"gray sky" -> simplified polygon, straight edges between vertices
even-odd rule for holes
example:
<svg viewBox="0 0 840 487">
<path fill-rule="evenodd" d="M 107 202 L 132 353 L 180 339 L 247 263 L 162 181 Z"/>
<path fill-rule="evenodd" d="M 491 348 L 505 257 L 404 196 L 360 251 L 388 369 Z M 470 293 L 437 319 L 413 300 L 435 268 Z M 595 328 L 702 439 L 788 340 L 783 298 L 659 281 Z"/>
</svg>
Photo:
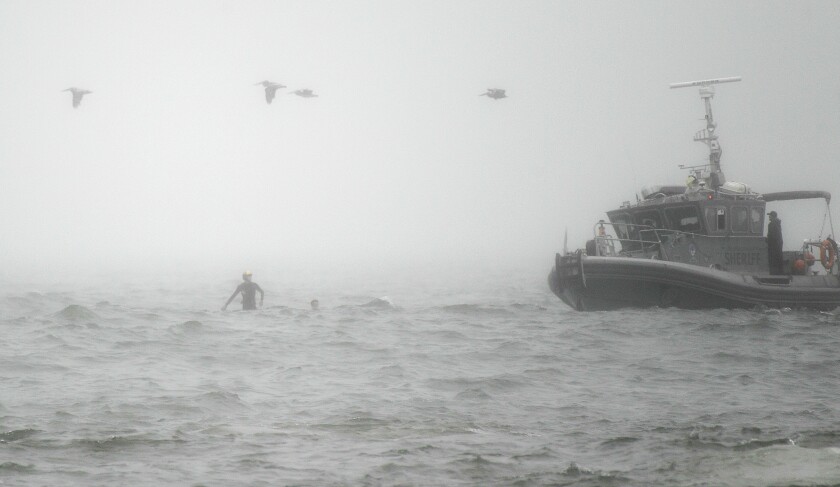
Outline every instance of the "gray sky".
<svg viewBox="0 0 840 487">
<path fill-rule="evenodd" d="M 840 2 L 498 1 L 0 1 L 0 6 L 0 253 L 2 277 L 33 269 L 106 269 L 220 266 L 233 268 L 371 266 L 478 264 L 538 266 L 548 272 L 567 226 L 570 246 L 581 246 L 595 221 L 650 183 L 683 183 L 686 175 L 677 165 L 703 163 L 708 152 L 691 138 L 703 126 L 703 108 L 696 89 L 668 90 L 670 82 L 742 75 L 743 82 L 719 86 L 714 104 L 726 175 L 761 192 L 819 188 L 840 196 Z M 821 226 L 822 210 L 817 203 L 803 215 L 783 214 L 786 242 L 802 237 L 789 232 L 806 215 Z M 266 79 L 288 85 L 269 106 L 258 82 Z M 92 90 L 75 111 L 64 89 L 73 86 Z M 497 101 L 478 95 L 491 87 L 507 88 L 509 98 Z M 311 88 L 321 95 L 309 100 L 286 94 L 297 88 Z"/>
</svg>

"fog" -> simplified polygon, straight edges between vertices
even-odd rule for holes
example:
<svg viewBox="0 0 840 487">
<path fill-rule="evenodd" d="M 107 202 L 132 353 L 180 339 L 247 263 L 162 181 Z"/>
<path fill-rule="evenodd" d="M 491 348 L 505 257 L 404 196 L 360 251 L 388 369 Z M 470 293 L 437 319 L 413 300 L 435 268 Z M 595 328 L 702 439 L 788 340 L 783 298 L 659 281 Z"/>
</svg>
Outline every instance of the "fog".
<svg viewBox="0 0 840 487">
<path fill-rule="evenodd" d="M 384 272 L 470 268 L 517 268 L 546 275 L 567 231 L 570 248 L 582 246 L 596 221 L 652 183 L 683 183 L 687 174 L 677 166 L 706 163 L 707 148 L 691 139 L 703 126 L 703 106 L 695 88 L 668 90 L 668 83 L 740 75 L 742 82 L 718 86 L 713 104 L 727 177 L 760 192 L 812 189 L 840 192 L 840 2 L 793 2 L 361 1 L 4 1 L 0 3 L 0 277 L 9 281 L 26 274 L 217 269 L 228 277 L 246 268 L 319 272 L 380 269 Z M 824 210 L 816 203 L 812 210 L 780 211 L 787 243 L 802 237 L 791 232 L 819 230 Z M 271 104 L 265 102 L 263 79 L 285 84 Z M 92 90 L 74 110 L 68 87 Z M 505 100 L 478 95 L 490 88 L 507 89 Z M 288 95 L 304 87 L 316 91 L 317 99 Z"/>
</svg>

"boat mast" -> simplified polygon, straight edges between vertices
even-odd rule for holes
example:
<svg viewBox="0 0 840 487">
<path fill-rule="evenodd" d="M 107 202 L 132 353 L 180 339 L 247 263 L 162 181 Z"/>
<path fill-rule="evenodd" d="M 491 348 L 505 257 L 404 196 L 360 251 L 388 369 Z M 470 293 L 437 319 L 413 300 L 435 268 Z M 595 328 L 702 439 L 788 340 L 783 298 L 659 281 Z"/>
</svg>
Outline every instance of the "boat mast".
<svg viewBox="0 0 840 487">
<path fill-rule="evenodd" d="M 720 161 L 722 150 L 715 132 L 716 126 L 713 117 L 711 106 L 711 99 L 715 94 L 714 85 L 724 83 L 741 81 L 741 77 L 734 77 L 722 78 L 676 83 L 671 84 L 670 88 L 679 88 L 696 86 L 700 87 L 700 95 L 705 104 L 707 127 L 695 134 L 694 139 L 696 141 L 705 143 L 709 147 L 710 153 L 709 157 L 710 175 L 710 185 L 715 192 L 726 182 L 723 172 L 720 165 Z"/>
</svg>

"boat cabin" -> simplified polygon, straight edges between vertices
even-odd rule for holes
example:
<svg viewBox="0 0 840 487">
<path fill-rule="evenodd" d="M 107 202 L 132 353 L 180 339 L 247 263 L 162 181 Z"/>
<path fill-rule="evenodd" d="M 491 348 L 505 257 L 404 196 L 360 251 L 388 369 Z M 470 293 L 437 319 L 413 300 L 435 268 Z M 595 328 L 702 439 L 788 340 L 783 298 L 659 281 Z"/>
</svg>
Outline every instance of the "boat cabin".
<svg viewBox="0 0 840 487">
<path fill-rule="evenodd" d="M 606 213 L 611 224 L 601 223 L 596 230 L 596 238 L 590 250 L 598 255 L 621 255 L 674 261 L 745 273 L 765 274 L 770 271 L 765 236 L 766 202 L 775 201 L 820 198 L 830 201 L 830 194 L 822 191 L 801 191 L 760 194 L 751 192 L 748 187 L 739 183 L 725 183 L 717 192 L 704 189 L 684 188 L 681 195 L 678 186 L 659 186 L 643 190 L 641 200 L 633 205 L 626 203 L 618 209 Z M 814 257 L 807 258 L 802 250 L 782 252 L 784 269 L 793 269 L 796 259 L 805 259 L 810 267 Z M 609 235 L 604 225 L 611 226 L 616 235 Z M 804 273 L 805 269 L 789 270 L 789 273 Z"/>
<path fill-rule="evenodd" d="M 744 186 L 742 191 L 731 193 L 701 189 L 693 191 L 685 186 L 662 186 L 641 191 L 644 198 L 634 205 L 626 204 L 620 208 L 607 213 L 621 248 L 617 253 L 630 256 L 655 258 L 736 271 L 766 273 L 768 269 L 767 248 L 764 236 L 765 200 Z"/>
<path fill-rule="evenodd" d="M 693 195 L 687 194 L 648 198 L 633 206 L 627 205 L 607 213 L 611 222 L 616 225 L 616 231 L 620 233 L 622 238 L 634 240 L 632 236 L 642 230 L 638 227 L 645 227 L 704 235 L 723 236 L 762 236 L 765 217 L 764 213 L 766 201 L 756 194 L 749 198 L 731 198 L 714 194 L 710 191 Z"/>
</svg>

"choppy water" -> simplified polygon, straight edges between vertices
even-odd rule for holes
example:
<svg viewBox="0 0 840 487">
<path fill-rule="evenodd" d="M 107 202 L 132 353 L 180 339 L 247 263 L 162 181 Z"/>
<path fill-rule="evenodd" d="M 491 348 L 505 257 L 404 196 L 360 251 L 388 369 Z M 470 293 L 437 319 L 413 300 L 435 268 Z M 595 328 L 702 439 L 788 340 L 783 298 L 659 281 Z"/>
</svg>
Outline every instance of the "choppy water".
<svg viewBox="0 0 840 487">
<path fill-rule="evenodd" d="M 460 281 L 354 283 L 351 279 L 318 290 L 256 278 L 268 292 L 265 309 L 253 312 L 219 312 L 236 280 L 206 286 L 146 281 L 4 287 L 0 296 L 0 484 L 5 486 L 56 485 L 476 485 L 757 486 L 832 485 L 840 483 L 840 313 L 736 311 L 689 312 L 672 309 L 593 313 L 572 312 L 548 292 L 544 274 Z M 305 309 L 312 296 L 321 299 L 322 311 Z"/>
</svg>

